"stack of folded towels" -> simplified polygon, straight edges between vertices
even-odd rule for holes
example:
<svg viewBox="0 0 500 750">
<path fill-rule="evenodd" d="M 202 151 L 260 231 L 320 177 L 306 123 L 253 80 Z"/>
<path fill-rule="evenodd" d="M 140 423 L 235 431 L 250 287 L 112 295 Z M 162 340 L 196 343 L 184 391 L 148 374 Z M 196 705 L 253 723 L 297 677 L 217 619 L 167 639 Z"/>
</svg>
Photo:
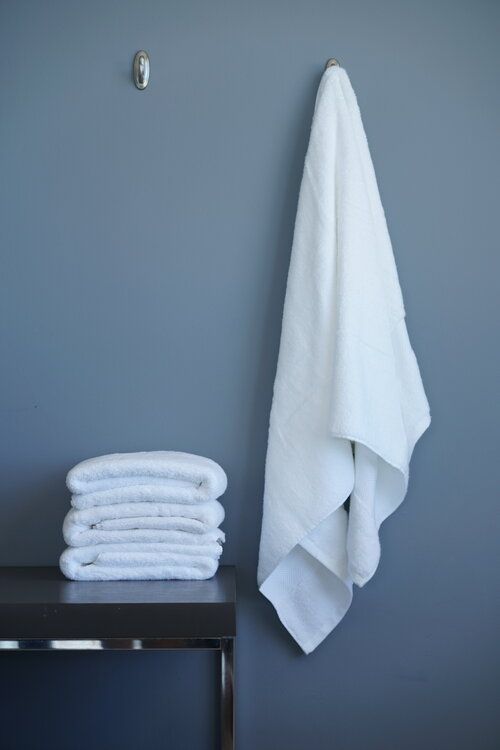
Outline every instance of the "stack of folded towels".
<svg viewBox="0 0 500 750">
<path fill-rule="evenodd" d="M 104 455 L 81 462 L 68 472 L 67 486 L 72 494 L 71 509 L 64 520 L 63 535 L 68 547 L 60 557 L 60 567 L 65 576 L 73 580 L 208 579 L 217 571 L 225 534 L 218 528 L 224 518 L 224 510 L 218 499 L 228 486 L 225 472 L 218 464 L 207 458 L 185 453 L 168 451 Z"/>
</svg>

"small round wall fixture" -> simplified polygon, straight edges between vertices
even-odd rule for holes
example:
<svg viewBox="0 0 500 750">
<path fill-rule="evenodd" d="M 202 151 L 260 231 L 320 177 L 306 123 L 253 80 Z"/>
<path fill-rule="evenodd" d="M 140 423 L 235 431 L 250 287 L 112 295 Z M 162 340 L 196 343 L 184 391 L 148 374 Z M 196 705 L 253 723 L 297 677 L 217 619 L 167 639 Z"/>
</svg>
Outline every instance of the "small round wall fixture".
<svg viewBox="0 0 500 750">
<path fill-rule="evenodd" d="M 148 52 L 141 50 L 135 54 L 133 66 L 133 78 L 135 86 L 140 90 L 144 90 L 148 85 L 150 73 L 150 62 Z"/>
</svg>

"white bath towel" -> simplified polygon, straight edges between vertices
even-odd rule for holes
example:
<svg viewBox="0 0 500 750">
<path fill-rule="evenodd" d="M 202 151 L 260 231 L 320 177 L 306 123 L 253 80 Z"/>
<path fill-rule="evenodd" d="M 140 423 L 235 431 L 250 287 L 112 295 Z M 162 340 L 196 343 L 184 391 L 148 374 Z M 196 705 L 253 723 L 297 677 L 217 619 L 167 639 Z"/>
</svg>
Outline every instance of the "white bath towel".
<svg viewBox="0 0 500 750">
<path fill-rule="evenodd" d="M 65 576 L 73 580 L 185 580 L 199 580 L 213 577 L 218 567 L 221 548 L 217 543 L 205 545 L 204 554 L 186 554 L 185 545 L 165 544 L 133 544 L 128 545 L 120 544 L 101 544 L 83 547 L 68 547 L 60 556 L 60 568 Z"/>
<path fill-rule="evenodd" d="M 224 518 L 224 511 L 219 501 L 212 501 L 199 505 L 179 505 L 163 503 L 126 503 L 93 507 L 82 510 L 71 509 L 65 517 L 63 525 L 63 534 L 65 542 L 72 546 L 82 546 L 102 543 L 157 542 L 167 542 L 180 541 L 193 544 L 203 544 L 208 541 L 225 541 L 224 533 L 217 528 Z"/>
<path fill-rule="evenodd" d="M 203 507 L 214 501 L 206 489 L 202 491 L 191 483 L 182 483 L 178 481 L 165 480 L 161 483 L 139 485 L 135 484 L 81 494 L 72 494 L 71 503 L 74 508 L 82 509 L 100 506 L 108 506 L 113 504 L 132 503 L 174 504 L 178 505 Z"/>
<path fill-rule="evenodd" d="M 94 495 L 82 499 L 81 504 L 73 496 L 73 506 L 82 508 L 98 504 L 108 505 L 114 502 L 124 502 L 152 500 L 156 502 L 197 503 L 216 499 L 225 492 L 227 479 L 224 471 L 217 463 L 205 457 L 174 451 L 154 451 L 146 452 L 114 454 L 88 459 L 78 464 L 70 470 L 67 476 L 67 487 L 74 496 Z M 136 499 L 131 498 L 136 491 Z"/>
<path fill-rule="evenodd" d="M 346 72 L 338 66 L 325 71 L 319 87 L 300 193 L 283 318 L 280 351 L 271 412 L 258 578 L 261 592 L 273 603 L 282 622 L 306 653 L 314 649 L 343 617 L 351 602 L 353 581 L 361 585 L 374 574 L 379 558 L 378 526 L 397 508 L 406 493 L 410 458 L 415 444 L 430 422 L 429 410 L 415 357 L 408 339 L 403 305 L 392 249 L 357 102 Z M 343 506 L 350 496 L 349 515 Z"/>
</svg>

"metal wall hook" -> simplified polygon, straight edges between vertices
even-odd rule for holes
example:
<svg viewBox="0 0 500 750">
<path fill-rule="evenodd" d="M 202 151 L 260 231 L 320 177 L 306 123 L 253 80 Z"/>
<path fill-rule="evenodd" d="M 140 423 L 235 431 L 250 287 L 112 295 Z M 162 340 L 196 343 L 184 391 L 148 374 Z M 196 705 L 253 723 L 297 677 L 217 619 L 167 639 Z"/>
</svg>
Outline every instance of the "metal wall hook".
<svg viewBox="0 0 500 750">
<path fill-rule="evenodd" d="M 133 66 L 133 77 L 135 86 L 140 90 L 144 90 L 148 85 L 150 73 L 150 62 L 148 52 L 141 50 L 135 54 Z"/>
<path fill-rule="evenodd" d="M 326 70 L 331 67 L 337 66 L 341 66 L 340 65 L 339 61 L 335 58 L 329 58 L 326 63 L 325 66 L 325 70 Z"/>
</svg>

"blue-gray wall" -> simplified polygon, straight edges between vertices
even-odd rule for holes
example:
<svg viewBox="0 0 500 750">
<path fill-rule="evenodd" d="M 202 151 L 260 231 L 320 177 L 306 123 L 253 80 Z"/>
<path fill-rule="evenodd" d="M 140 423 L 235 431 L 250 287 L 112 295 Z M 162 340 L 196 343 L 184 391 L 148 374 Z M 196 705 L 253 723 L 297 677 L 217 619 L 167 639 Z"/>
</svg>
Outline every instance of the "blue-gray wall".
<svg viewBox="0 0 500 750">
<path fill-rule="evenodd" d="M 494 374 L 499 371 L 495 321 L 498 275 L 499 3 L 482 0 L 293 0 L 156 2 L 143 0 L 2 0 L 0 5 L 1 417 L 0 564 L 53 564 L 62 548 L 60 526 L 69 503 L 63 480 L 69 467 L 85 457 L 115 451 L 170 448 L 210 455 L 228 471 L 225 561 L 239 569 L 238 738 L 240 750 L 492 749 L 498 746 L 498 541 L 496 436 L 499 420 Z M 312 656 L 302 657 L 255 586 L 267 427 L 296 202 L 315 94 L 324 60 L 334 54 L 343 62 L 358 93 L 394 243 L 412 338 L 432 408 L 433 425 L 416 450 L 408 499 L 383 530 L 383 558 L 376 578 L 358 596 L 343 623 Z M 216 739 L 215 661 L 210 654 L 3 655 L 0 659 L 1 750 L 127 750 L 140 747 L 209 750 Z M 132 86 L 130 72 L 133 54 L 142 47 L 151 52 L 151 86 L 142 94 Z"/>
</svg>

